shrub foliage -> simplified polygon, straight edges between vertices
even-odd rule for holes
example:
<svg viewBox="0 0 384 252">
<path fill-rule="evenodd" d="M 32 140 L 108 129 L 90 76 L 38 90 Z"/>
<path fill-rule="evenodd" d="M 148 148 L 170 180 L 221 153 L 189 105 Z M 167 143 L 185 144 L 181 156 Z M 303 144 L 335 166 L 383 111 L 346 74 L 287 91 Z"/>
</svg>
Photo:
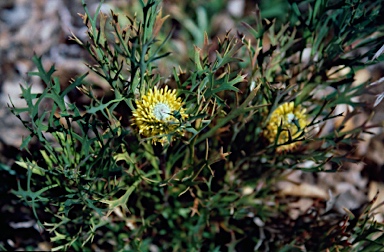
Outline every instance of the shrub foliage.
<svg viewBox="0 0 384 252">
<path fill-rule="evenodd" d="M 38 70 L 29 74 L 40 77 L 46 87 L 42 93 L 32 93 L 31 87 L 22 87 L 21 93 L 27 107 L 9 107 L 31 133 L 20 146 L 31 154 L 18 161 L 18 165 L 26 169 L 27 179 L 13 192 L 31 206 L 40 225 L 50 232 L 54 250 L 91 250 L 98 248 L 107 250 L 144 251 L 156 248 L 167 251 L 243 251 L 247 248 L 288 251 L 304 247 L 308 250 L 348 251 L 361 248 L 382 249 L 383 226 L 373 221 L 369 203 L 366 210 L 331 220 L 319 214 L 298 217 L 306 224 L 296 223 L 284 214 L 286 205 L 279 202 L 275 186 L 287 169 L 300 169 L 310 172 L 336 172 L 344 161 L 353 161 L 353 151 L 362 133 L 369 131 L 368 122 L 346 129 L 344 124 L 355 117 L 364 105 L 358 98 L 366 89 L 367 83 L 353 84 L 356 71 L 383 60 L 383 56 L 375 54 L 382 46 L 384 26 L 379 20 L 384 4 L 380 1 L 288 1 L 289 10 L 286 16 L 271 20 L 265 20 L 257 6 L 253 18 L 243 22 L 242 28 L 212 39 L 202 33 L 201 44 L 187 52 L 191 60 L 173 68 L 171 76 L 162 76 L 158 66 L 172 65 L 173 32 L 166 34 L 167 20 L 162 14 L 160 0 L 139 0 L 142 13 L 130 15 L 100 13 L 92 15 L 83 1 L 85 13 L 81 16 L 87 29 L 88 41 L 82 41 L 75 36 L 71 37 L 92 56 L 87 64 L 90 70 L 108 83 L 110 90 L 101 96 L 86 74 L 76 77 L 63 89 L 54 73 L 54 65 L 48 71 L 43 67 L 41 56 L 32 58 Z M 67 102 L 66 97 L 70 92 L 78 92 L 90 101 L 85 106 Z M 335 107 L 348 104 L 348 109 L 340 114 L 335 113 Z M 173 94 L 164 99 L 165 91 L 155 91 L 166 87 Z M 342 123 L 333 124 L 336 118 Z"/>
</svg>

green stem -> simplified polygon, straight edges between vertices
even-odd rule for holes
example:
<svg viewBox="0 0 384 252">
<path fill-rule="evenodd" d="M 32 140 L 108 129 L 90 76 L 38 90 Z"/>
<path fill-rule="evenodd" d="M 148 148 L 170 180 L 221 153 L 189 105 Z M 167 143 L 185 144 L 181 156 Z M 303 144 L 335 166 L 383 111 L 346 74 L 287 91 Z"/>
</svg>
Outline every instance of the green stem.
<svg viewBox="0 0 384 252">
<path fill-rule="evenodd" d="M 260 87 L 260 83 L 256 88 L 252 90 L 252 91 L 243 103 L 237 108 L 233 110 L 225 117 L 218 121 L 218 123 L 212 128 L 207 132 L 198 138 L 195 144 L 197 144 L 215 134 L 215 132 L 229 122 L 243 113 L 245 109 L 252 100 L 256 95 Z"/>
</svg>

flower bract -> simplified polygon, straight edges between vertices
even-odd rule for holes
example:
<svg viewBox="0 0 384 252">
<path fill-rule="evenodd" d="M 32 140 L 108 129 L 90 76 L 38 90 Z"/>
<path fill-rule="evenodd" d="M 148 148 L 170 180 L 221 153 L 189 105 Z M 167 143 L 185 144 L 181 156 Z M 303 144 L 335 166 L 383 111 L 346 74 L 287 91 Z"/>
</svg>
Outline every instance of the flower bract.
<svg viewBox="0 0 384 252">
<path fill-rule="evenodd" d="M 300 144 L 300 141 L 296 141 L 303 137 L 307 124 L 307 120 L 306 109 L 304 109 L 299 105 L 294 107 L 294 102 L 288 102 L 290 103 L 285 103 L 279 106 L 273 111 L 267 124 L 266 128 L 264 132 L 264 136 L 268 139 L 270 143 L 274 143 L 277 139 L 277 145 L 279 145 L 276 150 L 279 152 L 292 150 Z"/>
<path fill-rule="evenodd" d="M 173 139 L 174 133 L 180 133 L 181 129 L 180 130 L 181 123 L 188 117 L 183 106 L 182 100 L 176 96 L 176 90 L 170 90 L 166 85 L 165 88 L 159 89 L 155 88 L 150 90 L 144 95 L 140 99 L 136 100 L 136 109 L 133 113 L 133 122 L 138 128 L 140 134 L 146 137 L 150 137 L 154 143 L 159 142 L 163 145 Z"/>
</svg>

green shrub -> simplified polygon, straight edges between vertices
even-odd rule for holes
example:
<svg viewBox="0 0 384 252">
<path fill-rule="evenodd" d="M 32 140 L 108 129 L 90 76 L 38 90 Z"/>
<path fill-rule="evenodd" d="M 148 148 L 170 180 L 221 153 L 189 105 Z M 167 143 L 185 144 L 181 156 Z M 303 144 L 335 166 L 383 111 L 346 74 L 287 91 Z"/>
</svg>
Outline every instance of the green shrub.
<svg viewBox="0 0 384 252">
<path fill-rule="evenodd" d="M 244 23 L 243 33 L 229 32 L 220 38 L 211 40 L 202 34 L 201 48 L 195 46 L 190 55 L 190 62 L 179 62 L 186 70 L 175 68 L 171 77 L 162 76 L 158 68 L 171 63 L 172 35 L 160 28 L 168 21 L 161 16 L 159 0 L 140 1 L 142 13 L 135 16 L 126 16 L 114 13 L 91 16 L 84 2 L 85 14 L 81 16 L 88 29 L 88 41 L 73 37 L 90 55 L 89 69 L 97 74 L 110 85 L 110 90 L 101 97 L 95 93 L 96 86 L 84 75 L 77 77 L 63 90 L 54 74 L 55 67 L 45 70 L 39 57 L 32 58 L 38 70 L 29 74 L 39 76 L 46 86 L 42 93 L 32 93 L 30 87 L 22 88 L 22 96 L 28 106 L 21 108 L 11 106 L 12 111 L 31 133 L 23 142 L 21 148 L 30 150 L 30 155 L 17 162 L 27 173 L 27 184 L 20 184 L 14 193 L 30 205 L 39 220 L 37 208 L 45 211 L 43 227 L 50 232 L 54 250 L 74 250 L 89 251 L 97 248 L 112 251 L 147 251 L 156 249 L 174 251 L 243 251 L 247 249 L 293 251 L 304 247 L 308 250 L 347 250 L 368 247 L 377 250 L 381 245 L 368 242 L 374 234 L 383 240 L 383 226 L 373 222 L 370 208 L 360 214 L 331 221 L 313 217 L 308 223 L 311 229 L 298 225 L 294 232 L 289 232 L 293 223 L 281 219 L 285 210 L 284 203 L 278 203 L 275 185 L 286 169 L 300 169 L 310 172 L 335 172 L 344 161 L 353 161 L 350 151 L 359 141 L 360 134 L 369 130 L 367 123 L 345 130 L 345 122 L 354 118 L 362 103 L 356 100 L 366 89 L 367 83 L 352 85 L 356 71 L 383 60 L 383 56 L 374 56 L 381 46 L 384 25 L 380 22 L 379 14 L 383 7 L 381 1 L 314 1 L 290 2 L 287 17 L 274 21 L 263 20 L 257 7 L 254 20 Z M 90 101 L 85 107 L 65 101 L 66 94 L 79 90 Z M 342 104 L 350 106 L 351 112 L 335 114 L 335 107 Z M 327 132 L 325 124 L 341 117 L 342 123 Z M 40 150 L 31 149 L 30 141 L 37 141 Z M 311 167 L 303 168 L 303 163 L 310 161 Z"/>
</svg>

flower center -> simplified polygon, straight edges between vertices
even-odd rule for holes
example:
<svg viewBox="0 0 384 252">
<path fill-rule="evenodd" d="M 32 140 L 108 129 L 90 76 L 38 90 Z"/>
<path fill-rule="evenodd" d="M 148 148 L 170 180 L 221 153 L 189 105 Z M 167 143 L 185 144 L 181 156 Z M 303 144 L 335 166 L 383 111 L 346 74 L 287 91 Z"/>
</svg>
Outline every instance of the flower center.
<svg viewBox="0 0 384 252">
<path fill-rule="evenodd" d="M 169 117 L 171 110 L 168 105 L 167 105 L 163 103 L 157 103 L 154 108 L 153 111 L 154 116 L 159 120 L 164 120 Z"/>
<path fill-rule="evenodd" d="M 287 115 L 287 119 L 288 123 L 292 123 L 292 121 L 297 117 L 292 113 L 288 113 Z"/>
</svg>

